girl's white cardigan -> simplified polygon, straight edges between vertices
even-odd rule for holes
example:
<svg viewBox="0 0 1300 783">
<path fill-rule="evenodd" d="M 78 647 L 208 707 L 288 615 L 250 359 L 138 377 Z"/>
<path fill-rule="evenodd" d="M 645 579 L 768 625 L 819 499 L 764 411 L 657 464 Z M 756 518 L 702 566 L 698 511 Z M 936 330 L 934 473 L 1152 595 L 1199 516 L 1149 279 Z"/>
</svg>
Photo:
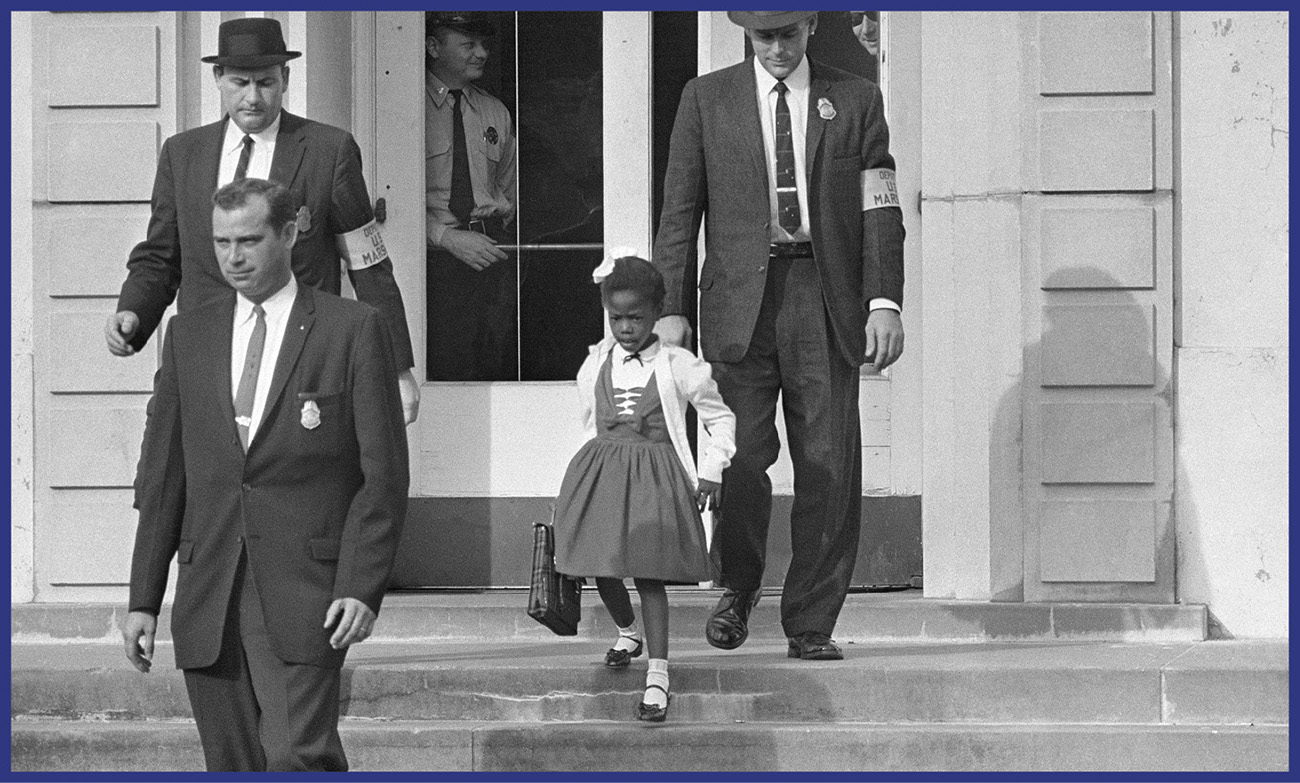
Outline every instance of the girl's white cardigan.
<svg viewBox="0 0 1300 783">
<path fill-rule="evenodd" d="M 654 376 L 673 445 L 679 460 L 695 489 L 699 478 L 719 482 L 735 451 L 735 416 L 723 401 L 712 378 L 710 365 L 685 349 L 660 343 L 660 349 L 654 359 Z M 595 392 L 600 370 L 616 342 L 613 337 L 608 337 L 590 348 L 589 355 L 579 370 L 577 378 L 581 417 L 585 433 L 589 439 L 596 436 L 595 417 Z M 687 402 L 694 406 L 710 437 L 701 459 L 698 475 L 690 451 L 685 422 L 685 406 Z"/>
</svg>

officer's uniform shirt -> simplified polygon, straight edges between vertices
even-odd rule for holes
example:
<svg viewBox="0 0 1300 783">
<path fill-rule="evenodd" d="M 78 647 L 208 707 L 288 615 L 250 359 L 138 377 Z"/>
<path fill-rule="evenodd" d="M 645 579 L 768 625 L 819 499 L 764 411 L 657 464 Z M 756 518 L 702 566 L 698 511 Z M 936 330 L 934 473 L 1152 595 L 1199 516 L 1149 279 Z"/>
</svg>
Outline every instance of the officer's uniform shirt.
<svg viewBox="0 0 1300 783">
<path fill-rule="evenodd" d="M 516 206 L 516 150 L 512 121 L 503 102 L 470 84 L 464 88 L 461 103 L 469 164 L 475 204 L 471 219 L 499 218 L 507 224 L 513 219 Z M 457 220 L 448 208 L 452 175 L 454 98 L 447 87 L 436 76 L 426 71 L 425 141 L 426 151 L 426 204 L 427 238 L 438 245 L 447 227 L 457 227 Z"/>
<path fill-rule="evenodd" d="M 277 115 L 276 119 L 268 127 L 252 136 L 254 143 L 246 173 L 247 178 L 268 179 L 280 125 L 281 115 Z M 244 132 L 232 120 L 227 120 L 221 152 L 218 181 L 218 188 L 232 182 L 242 152 Z"/>
</svg>

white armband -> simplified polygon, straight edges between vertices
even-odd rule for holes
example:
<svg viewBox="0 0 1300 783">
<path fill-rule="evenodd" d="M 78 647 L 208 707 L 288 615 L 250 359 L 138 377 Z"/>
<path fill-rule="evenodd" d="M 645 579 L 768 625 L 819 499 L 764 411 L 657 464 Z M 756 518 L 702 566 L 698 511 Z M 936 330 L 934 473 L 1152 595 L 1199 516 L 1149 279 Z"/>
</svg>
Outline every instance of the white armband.
<svg viewBox="0 0 1300 783">
<path fill-rule="evenodd" d="M 345 261 L 349 270 L 359 270 L 367 268 L 388 259 L 386 248 L 377 222 L 374 220 L 348 233 L 336 235 L 336 243 L 339 254 Z"/>
<path fill-rule="evenodd" d="M 879 168 L 863 170 L 860 174 L 862 194 L 863 211 L 885 207 L 900 207 L 896 183 L 896 172 L 891 169 Z"/>
</svg>

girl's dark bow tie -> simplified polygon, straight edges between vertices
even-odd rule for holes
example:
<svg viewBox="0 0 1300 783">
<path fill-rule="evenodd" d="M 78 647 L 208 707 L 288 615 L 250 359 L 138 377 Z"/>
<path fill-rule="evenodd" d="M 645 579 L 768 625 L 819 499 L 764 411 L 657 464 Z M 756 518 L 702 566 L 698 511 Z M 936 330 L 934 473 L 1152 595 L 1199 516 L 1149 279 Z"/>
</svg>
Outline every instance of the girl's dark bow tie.
<svg viewBox="0 0 1300 783">
<path fill-rule="evenodd" d="M 645 361 L 641 354 L 655 344 L 658 340 L 658 334 L 652 334 L 645 344 L 642 345 L 638 351 L 630 353 L 622 359 L 623 363 L 627 363 L 634 359 L 644 367 Z"/>
</svg>

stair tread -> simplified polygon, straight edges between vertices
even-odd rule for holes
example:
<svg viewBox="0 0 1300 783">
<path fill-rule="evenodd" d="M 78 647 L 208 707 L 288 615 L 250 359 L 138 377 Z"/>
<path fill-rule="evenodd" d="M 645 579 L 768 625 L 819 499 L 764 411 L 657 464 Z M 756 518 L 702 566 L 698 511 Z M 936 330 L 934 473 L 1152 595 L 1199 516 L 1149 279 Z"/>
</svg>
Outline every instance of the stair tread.
<svg viewBox="0 0 1300 783">
<path fill-rule="evenodd" d="M 893 592 L 850 594 L 840 615 L 836 635 L 848 639 L 939 641 L 1003 640 L 1058 641 L 1099 640 L 1161 642 L 1204 640 L 1206 633 L 1206 607 L 1199 605 L 1040 603 L 1013 603 L 925 598 L 918 589 Z M 525 592 L 518 590 L 393 593 L 387 596 L 373 639 L 479 639 L 493 642 L 509 638 L 539 640 L 550 638 L 550 632 L 524 614 Z M 11 616 L 11 640 L 14 644 L 78 639 L 112 641 L 126 612 L 121 604 L 14 604 Z M 684 587 L 671 589 L 673 640 L 697 637 L 720 594 L 719 590 Z M 767 591 L 751 618 L 751 639 L 782 640 L 778 593 Z M 580 637 L 595 640 L 613 634 L 613 626 L 593 590 L 586 590 Z M 170 637 L 170 605 L 164 605 L 159 638 Z"/>
<path fill-rule="evenodd" d="M 692 733 L 727 733 L 749 729 L 756 731 L 791 731 L 811 733 L 830 733 L 848 730 L 885 732 L 917 730 L 959 734 L 977 731 L 1012 733 L 1061 733 L 1078 731 L 1176 733 L 1180 732 L 1285 734 L 1289 732 L 1288 724 L 1267 723 L 1253 724 L 1160 724 L 1116 722 L 1100 723 L 930 722 L 924 721 L 894 722 L 842 721 L 816 723 L 796 721 L 736 721 L 725 724 L 697 721 L 671 720 L 655 728 L 659 730 L 688 729 Z M 590 729 L 594 731 L 635 722 L 627 720 L 535 721 L 445 720 L 440 719 L 396 720 L 342 716 L 340 723 L 341 732 L 357 732 L 374 730 L 411 731 L 437 730 L 448 731 L 504 730 L 549 732 Z M 83 719 L 74 720 L 20 716 L 11 719 L 11 731 L 56 732 L 71 730 L 99 733 L 126 731 L 159 731 L 194 730 L 193 719 L 177 719 L 138 721 Z"/>
<path fill-rule="evenodd" d="M 842 670 L 867 669 L 960 671 L 1081 669 L 1195 671 L 1287 671 L 1289 667 L 1289 642 L 1285 640 L 1228 640 L 1174 643 L 894 642 L 861 642 L 839 639 L 845 652 L 844 661 L 805 661 L 786 658 L 784 640 L 753 639 L 732 652 L 715 649 L 701 640 L 673 640 L 670 655 L 673 667 L 724 669 L 757 667 Z M 353 647 L 346 664 L 358 670 L 431 669 L 565 669 L 598 667 L 609 642 L 552 637 L 548 640 L 461 641 L 372 641 Z M 78 671 L 119 668 L 129 670 L 121 645 L 102 643 L 31 643 L 11 645 L 11 671 Z M 175 666 L 171 643 L 163 641 L 156 646 L 154 669 L 158 672 Z"/>
</svg>

